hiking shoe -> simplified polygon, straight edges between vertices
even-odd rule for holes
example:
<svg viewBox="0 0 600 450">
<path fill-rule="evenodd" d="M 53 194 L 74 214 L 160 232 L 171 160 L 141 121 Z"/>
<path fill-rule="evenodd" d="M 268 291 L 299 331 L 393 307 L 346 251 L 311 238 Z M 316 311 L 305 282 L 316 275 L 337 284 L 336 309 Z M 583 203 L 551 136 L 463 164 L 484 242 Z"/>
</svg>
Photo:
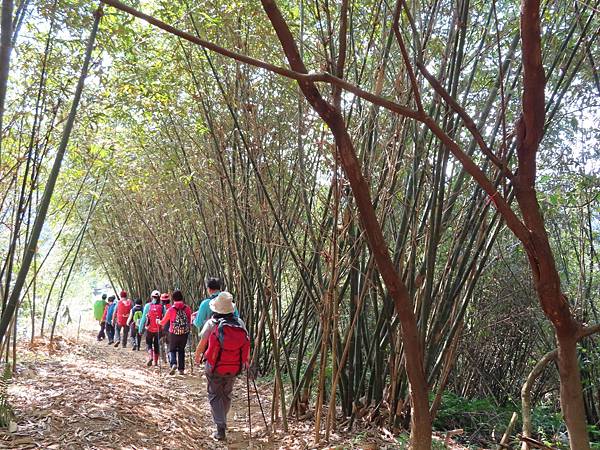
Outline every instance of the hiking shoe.
<svg viewBox="0 0 600 450">
<path fill-rule="evenodd" d="M 152 361 L 153 363 L 152 359 L 149 359 L 146 364 L 148 366 L 146 367 L 151 367 L 152 365 Z"/>
<path fill-rule="evenodd" d="M 118 348 L 120 344 L 119 340 L 118 343 L 117 341 L 114 345 L 115 348 Z"/>
<path fill-rule="evenodd" d="M 179 375 L 184 375 L 185 373 L 185 371 L 184 370 L 180 370 L 178 371 Z"/>
<path fill-rule="evenodd" d="M 132 349 L 132 351 L 135 351 L 136 350 L 136 346 L 133 346 Z"/>
<path fill-rule="evenodd" d="M 226 439 L 225 427 L 219 426 L 218 426 L 216 431 L 212 434 L 213 439 L 217 440 L 222 441 Z"/>
<path fill-rule="evenodd" d="M 170 375 L 175 375 L 177 368 L 176 370 L 176 366 L 172 366 L 170 371 Z"/>
</svg>

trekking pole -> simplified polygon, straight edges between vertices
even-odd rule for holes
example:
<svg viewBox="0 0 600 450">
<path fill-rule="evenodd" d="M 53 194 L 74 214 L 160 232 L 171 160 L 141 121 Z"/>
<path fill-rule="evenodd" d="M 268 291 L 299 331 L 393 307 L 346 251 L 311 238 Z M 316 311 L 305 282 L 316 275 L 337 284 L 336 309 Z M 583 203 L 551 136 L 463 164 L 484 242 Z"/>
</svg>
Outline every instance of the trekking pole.
<svg viewBox="0 0 600 450">
<path fill-rule="evenodd" d="M 190 339 L 190 341 L 188 344 L 189 354 L 190 360 L 191 374 L 193 377 L 194 371 L 194 360 L 192 355 L 193 339 Z M 194 338 L 193 337 L 190 333 L 190 338 Z"/>
<path fill-rule="evenodd" d="M 161 352 L 163 351 L 162 346 L 160 340 L 160 335 L 158 335 L 159 350 L 158 354 L 159 370 L 159 376 L 162 376 L 162 357 Z"/>
<path fill-rule="evenodd" d="M 246 375 L 247 381 L 246 385 L 247 389 L 247 403 L 248 413 L 249 433 L 249 437 L 251 440 L 252 436 L 252 423 L 251 414 L 250 395 L 249 368 L 247 368 L 246 371 Z"/>
<path fill-rule="evenodd" d="M 252 381 L 254 386 L 255 391 L 258 401 L 261 412 L 266 429 L 269 431 L 269 427 L 267 423 L 266 417 L 263 409 L 262 404 L 259 393 L 257 387 L 254 377 L 253 377 Z"/>
</svg>

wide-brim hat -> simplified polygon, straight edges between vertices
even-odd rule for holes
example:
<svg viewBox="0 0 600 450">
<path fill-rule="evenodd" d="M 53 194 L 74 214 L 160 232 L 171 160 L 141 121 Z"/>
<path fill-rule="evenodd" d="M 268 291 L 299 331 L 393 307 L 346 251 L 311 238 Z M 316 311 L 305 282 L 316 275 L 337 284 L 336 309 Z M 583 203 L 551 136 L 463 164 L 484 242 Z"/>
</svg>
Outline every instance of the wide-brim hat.
<svg viewBox="0 0 600 450">
<path fill-rule="evenodd" d="M 209 306 L 212 311 L 219 314 L 229 314 L 234 312 L 235 308 L 233 301 L 233 297 L 231 293 L 227 292 L 221 292 L 217 297 L 213 299 L 209 302 Z"/>
</svg>

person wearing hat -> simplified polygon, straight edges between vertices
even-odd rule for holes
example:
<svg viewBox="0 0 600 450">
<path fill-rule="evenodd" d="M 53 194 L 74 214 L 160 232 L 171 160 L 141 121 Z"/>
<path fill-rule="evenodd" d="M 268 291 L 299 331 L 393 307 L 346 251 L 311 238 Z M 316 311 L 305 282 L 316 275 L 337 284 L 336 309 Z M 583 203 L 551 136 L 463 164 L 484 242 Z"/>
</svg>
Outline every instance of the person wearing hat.
<svg viewBox="0 0 600 450">
<path fill-rule="evenodd" d="M 210 319 L 213 313 L 210 308 L 209 303 L 219 295 L 221 291 L 221 281 L 217 278 L 211 277 L 206 280 L 205 285 L 208 295 L 200 304 L 198 310 L 192 316 L 194 326 L 200 331 L 208 319 Z M 239 318 L 239 313 L 235 307 L 234 315 Z"/>
<path fill-rule="evenodd" d="M 105 339 L 105 321 L 103 318 L 105 312 L 106 306 L 106 301 L 107 295 L 103 293 L 101 298 L 95 301 L 93 308 L 94 318 L 99 322 L 100 326 L 100 330 L 97 336 L 97 341 L 101 341 L 101 340 Z"/>
<path fill-rule="evenodd" d="M 123 333 L 123 342 L 122 347 L 126 349 L 129 331 L 129 327 L 127 326 L 127 322 L 130 313 L 133 307 L 133 303 L 127 296 L 127 291 L 122 290 L 120 294 L 120 299 L 117 303 L 113 320 L 116 331 L 115 335 L 116 337 L 115 347 L 119 347 L 121 340 L 121 330 Z"/>
<path fill-rule="evenodd" d="M 108 339 L 108 344 L 112 345 L 114 341 L 115 328 L 114 327 L 114 318 L 116 305 L 115 301 L 115 297 L 116 296 L 112 295 L 108 297 L 105 312 L 103 318 L 105 322 L 105 328 Z"/>
<path fill-rule="evenodd" d="M 149 368 L 153 364 L 158 367 L 158 360 L 160 351 L 159 340 L 160 326 L 158 322 L 163 318 L 165 310 L 164 306 L 160 303 L 160 293 L 157 289 L 151 292 L 151 301 L 144 306 L 142 316 L 138 324 L 138 332 L 141 336 L 145 329 L 146 333 L 146 340 L 148 355 L 147 365 Z"/>
<path fill-rule="evenodd" d="M 172 367 L 171 360 L 171 355 L 169 351 L 169 333 L 170 323 L 167 323 L 165 326 L 161 327 L 159 334 L 159 340 L 160 356 L 163 363 L 168 363 L 169 367 Z M 171 304 L 171 298 L 170 293 L 166 292 L 160 295 L 160 302 L 162 303 L 165 312 L 170 308 Z"/>
<path fill-rule="evenodd" d="M 207 392 L 213 418 L 216 428 L 212 438 L 225 441 L 227 424 L 227 415 L 231 405 L 231 395 L 235 379 L 240 372 L 247 367 L 250 348 L 250 343 L 248 334 L 244 324 L 235 314 L 235 307 L 232 294 L 224 291 L 210 301 L 209 305 L 213 317 L 206 321 L 200 333 L 200 342 L 196 351 L 195 360 L 197 364 L 205 360 L 205 373 L 207 380 Z"/>
</svg>

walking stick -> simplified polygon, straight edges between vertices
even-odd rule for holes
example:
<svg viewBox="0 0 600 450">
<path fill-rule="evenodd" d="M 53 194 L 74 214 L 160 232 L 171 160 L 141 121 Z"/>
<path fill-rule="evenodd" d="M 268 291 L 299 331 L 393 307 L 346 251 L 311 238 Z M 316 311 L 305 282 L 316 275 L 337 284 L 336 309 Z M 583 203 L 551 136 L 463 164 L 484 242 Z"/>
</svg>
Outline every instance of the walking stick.
<svg viewBox="0 0 600 450">
<path fill-rule="evenodd" d="M 249 437 L 251 440 L 252 436 L 252 425 L 251 412 L 250 399 L 250 395 L 249 368 L 247 368 L 246 371 L 246 375 L 247 381 L 246 385 L 247 389 L 247 404 L 248 412 L 249 432 Z"/>
<path fill-rule="evenodd" d="M 261 412 L 266 429 L 269 430 L 269 426 L 268 426 L 265 414 L 263 409 L 262 404 L 258 390 L 256 384 L 254 377 L 253 377 L 252 381 L 258 401 Z"/>
</svg>

